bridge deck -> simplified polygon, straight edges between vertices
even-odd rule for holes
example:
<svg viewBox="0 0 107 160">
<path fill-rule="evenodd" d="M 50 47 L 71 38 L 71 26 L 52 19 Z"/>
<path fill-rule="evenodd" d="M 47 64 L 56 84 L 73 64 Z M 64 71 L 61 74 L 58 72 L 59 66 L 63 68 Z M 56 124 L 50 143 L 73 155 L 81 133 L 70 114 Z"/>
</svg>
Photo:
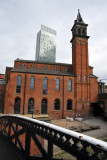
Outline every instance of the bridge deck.
<svg viewBox="0 0 107 160">
<path fill-rule="evenodd" d="M 20 160 L 20 159 L 15 151 L 9 144 L 1 135 L 0 138 L 0 160 Z"/>
</svg>

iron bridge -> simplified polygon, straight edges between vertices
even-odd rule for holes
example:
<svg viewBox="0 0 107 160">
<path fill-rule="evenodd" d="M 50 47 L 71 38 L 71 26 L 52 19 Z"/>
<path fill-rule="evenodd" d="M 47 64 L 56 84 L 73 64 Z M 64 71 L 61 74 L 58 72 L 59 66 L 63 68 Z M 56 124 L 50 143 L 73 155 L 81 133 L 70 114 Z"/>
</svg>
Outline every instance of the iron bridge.
<svg viewBox="0 0 107 160">
<path fill-rule="evenodd" d="M 0 119 L 0 136 L 4 137 L 14 149 L 17 153 L 21 160 L 55 160 L 54 156 L 53 155 L 53 145 L 55 145 L 66 152 L 73 156 L 78 160 L 99 160 L 104 159 L 102 160 L 107 160 L 107 143 L 97 139 L 87 136 L 83 134 L 79 133 L 51 124 L 37 120 L 19 116 L 7 115 L 5 116 L 1 116 Z M 36 155 L 31 155 L 30 152 L 31 144 L 31 140 L 32 138 L 34 142 L 38 149 L 41 154 L 41 156 L 40 157 L 37 153 Z M 46 149 L 43 144 L 38 137 L 39 135 L 44 141 L 47 140 L 48 144 Z M 25 140 L 23 139 L 25 145 L 23 145 L 22 140 L 21 142 L 20 136 L 24 134 L 25 136 Z"/>
</svg>

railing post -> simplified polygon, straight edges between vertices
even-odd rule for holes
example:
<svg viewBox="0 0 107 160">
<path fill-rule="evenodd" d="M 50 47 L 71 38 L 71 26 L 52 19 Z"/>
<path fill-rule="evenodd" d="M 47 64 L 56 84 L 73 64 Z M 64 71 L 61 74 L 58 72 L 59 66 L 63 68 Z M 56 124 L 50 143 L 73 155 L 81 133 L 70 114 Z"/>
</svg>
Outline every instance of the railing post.
<svg viewBox="0 0 107 160">
<path fill-rule="evenodd" d="M 25 142 L 25 159 L 28 160 L 29 160 L 30 152 L 30 148 L 31 140 L 31 136 L 28 129 L 26 129 L 26 133 Z"/>
<path fill-rule="evenodd" d="M 48 142 L 48 156 L 49 160 L 51 160 L 53 157 L 53 144 L 51 139 L 49 139 Z"/>
<path fill-rule="evenodd" d="M 16 131 L 15 131 L 17 134 L 18 130 L 18 124 L 16 122 Z M 16 135 L 15 142 L 16 147 L 17 146 L 17 142 L 18 138 Z"/>
<path fill-rule="evenodd" d="M 11 132 L 11 122 L 12 121 L 8 120 L 9 122 L 9 126 L 8 135 L 10 138 Z"/>
</svg>

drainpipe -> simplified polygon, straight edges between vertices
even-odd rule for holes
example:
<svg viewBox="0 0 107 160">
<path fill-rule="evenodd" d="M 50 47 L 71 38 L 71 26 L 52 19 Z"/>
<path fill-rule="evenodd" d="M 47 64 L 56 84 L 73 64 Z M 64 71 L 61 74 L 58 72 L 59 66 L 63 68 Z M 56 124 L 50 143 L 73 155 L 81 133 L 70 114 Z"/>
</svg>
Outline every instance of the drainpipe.
<svg viewBox="0 0 107 160">
<path fill-rule="evenodd" d="M 25 74 L 25 81 L 24 90 L 24 94 L 23 107 L 23 116 L 24 114 L 24 110 L 25 102 L 25 98 L 26 86 L 26 72 Z"/>
<path fill-rule="evenodd" d="M 63 77 L 63 99 L 62 112 L 62 120 L 64 117 L 64 75 Z"/>
</svg>

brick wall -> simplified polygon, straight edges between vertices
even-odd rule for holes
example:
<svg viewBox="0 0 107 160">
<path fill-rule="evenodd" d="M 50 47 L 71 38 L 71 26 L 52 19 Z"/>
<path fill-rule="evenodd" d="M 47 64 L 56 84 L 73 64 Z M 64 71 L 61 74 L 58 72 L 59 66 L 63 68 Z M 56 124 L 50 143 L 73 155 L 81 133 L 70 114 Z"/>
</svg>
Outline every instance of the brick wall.
<svg viewBox="0 0 107 160">
<path fill-rule="evenodd" d="M 6 81 L 2 80 L 2 83 L 0 79 L 0 113 L 3 113 L 4 102 L 5 92 L 5 82 Z"/>
<path fill-rule="evenodd" d="M 72 111 L 67 111 L 67 100 L 70 99 L 73 101 L 72 109 L 76 108 L 75 107 L 74 94 L 74 77 L 66 76 L 47 75 L 35 74 L 16 73 L 11 72 L 10 77 L 10 79 L 6 87 L 5 109 L 5 113 L 8 113 L 13 114 L 14 112 L 14 106 L 15 98 L 18 97 L 21 99 L 20 109 L 20 113 L 23 114 L 23 106 L 24 108 L 24 114 L 28 114 L 28 102 L 29 98 L 33 98 L 34 100 L 34 114 L 41 114 L 41 103 L 43 98 L 46 98 L 47 100 L 47 114 L 53 118 L 61 118 L 64 116 L 65 116 L 63 112 L 66 112 L 66 115 L 69 115 L 74 111 L 70 110 Z M 20 94 L 16 93 L 17 76 L 20 75 L 22 78 L 21 88 L 21 92 Z M 43 78 L 46 77 L 48 78 L 47 89 L 48 87 L 47 94 L 48 95 L 44 95 L 43 92 Z M 35 87 L 32 91 L 32 89 L 30 89 L 30 80 L 31 76 L 34 76 L 35 78 Z M 60 109 L 58 110 L 54 110 L 54 103 L 55 99 L 59 99 L 60 101 Z M 69 77 L 72 81 L 72 91 L 67 91 L 68 81 Z M 56 78 L 59 78 L 60 80 L 60 90 L 58 91 L 56 91 Z M 63 99 L 64 96 L 64 101 Z"/>
</svg>

